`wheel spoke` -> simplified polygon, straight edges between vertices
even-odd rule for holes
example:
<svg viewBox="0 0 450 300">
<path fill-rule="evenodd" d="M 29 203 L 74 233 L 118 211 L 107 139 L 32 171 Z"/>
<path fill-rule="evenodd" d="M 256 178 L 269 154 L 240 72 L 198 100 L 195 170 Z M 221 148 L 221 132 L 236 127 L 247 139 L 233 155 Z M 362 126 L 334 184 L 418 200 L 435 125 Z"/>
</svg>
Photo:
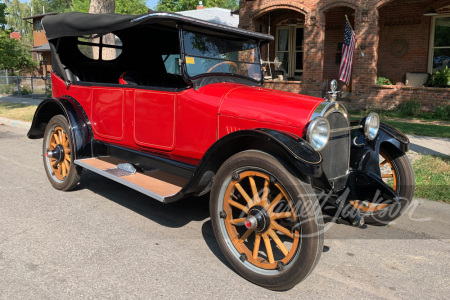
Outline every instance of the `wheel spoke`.
<svg viewBox="0 0 450 300">
<path fill-rule="evenodd" d="M 294 215 L 290 212 L 285 212 L 281 213 L 276 213 L 271 215 L 271 219 L 274 220 L 278 219 L 289 218 L 293 216 Z"/>
<path fill-rule="evenodd" d="M 228 202 L 231 205 L 239 209 L 240 209 L 246 213 L 248 213 L 248 208 L 237 202 L 233 200 L 229 199 Z"/>
<path fill-rule="evenodd" d="M 59 164 L 61 165 L 62 172 L 62 176 L 65 177 L 67 173 L 66 172 L 66 165 L 63 163 Z"/>
<path fill-rule="evenodd" d="M 259 196 L 255 181 L 253 177 L 252 176 L 248 176 L 251 187 L 253 195 L 253 200 L 255 204 L 258 204 L 261 200 Z"/>
<path fill-rule="evenodd" d="M 63 144 L 63 135 L 61 130 L 58 130 L 58 134 L 60 142 L 60 144 Z"/>
<path fill-rule="evenodd" d="M 393 178 L 393 174 L 382 174 L 382 178 Z"/>
<path fill-rule="evenodd" d="M 253 206 L 253 201 L 238 182 L 237 184 L 236 182 L 235 186 L 247 202 L 249 207 Z"/>
<path fill-rule="evenodd" d="M 66 169 L 67 173 L 68 173 L 70 169 L 70 165 L 68 161 L 66 160 L 64 160 L 64 162 Z"/>
<path fill-rule="evenodd" d="M 269 190 L 268 185 L 269 187 L 269 180 L 266 179 L 264 183 L 263 194 L 261 200 L 261 206 L 266 207 L 267 205 L 268 196 Z"/>
<path fill-rule="evenodd" d="M 267 233 L 268 233 L 270 237 L 274 240 L 278 247 L 282 252 L 285 256 L 287 256 L 289 252 L 282 242 L 279 238 L 277 234 L 271 229 L 269 229 Z"/>
<path fill-rule="evenodd" d="M 230 223 L 234 225 L 243 223 L 244 221 L 245 223 L 246 218 L 240 218 L 238 219 L 234 219 L 230 220 Z"/>
<path fill-rule="evenodd" d="M 65 160 L 68 160 L 66 161 L 71 162 L 71 158 L 70 157 L 68 154 L 65 154 Z"/>
<path fill-rule="evenodd" d="M 253 259 L 256 259 L 258 256 L 258 254 L 260 246 L 261 236 L 260 234 L 256 234 L 255 237 L 255 242 L 253 252 Z"/>
<path fill-rule="evenodd" d="M 60 141 L 58 136 L 55 132 L 53 135 L 57 144 L 60 144 Z"/>
<path fill-rule="evenodd" d="M 389 161 L 385 160 L 384 161 L 380 163 L 380 168 L 384 166 L 384 165 Z"/>
<path fill-rule="evenodd" d="M 269 236 L 265 233 L 263 235 L 262 233 L 262 238 L 263 238 L 266 249 L 269 262 L 269 263 L 273 263 L 274 262 L 274 258 L 271 245 L 270 242 Z"/>
<path fill-rule="evenodd" d="M 254 232 L 252 231 L 254 230 L 250 229 L 246 231 L 244 235 L 242 235 L 239 239 L 239 243 L 241 243 L 246 242 L 244 241 L 248 239 L 247 238 Z"/>
<path fill-rule="evenodd" d="M 272 212 L 275 207 L 280 200 L 282 199 L 283 195 L 282 193 L 279 193 L 273 201 L 272 199 L 272 201 L 267 209 L 267 210 L 269 213 Z"/>
<path fill-rule="evenodd" d="M 56 143 L 52 142 L 50 144 L 50 150 L 52 150 L 56 147 Z"/>
<path fill-rule="evenodd" d="M 275 230 L 282 232 L 282 233 L 291 238 L 294 239 L 294 235 L 286 228 L 278 224 L 277 222 L 273 221 L 272 220 L 271 224 Z"/>
</svg>

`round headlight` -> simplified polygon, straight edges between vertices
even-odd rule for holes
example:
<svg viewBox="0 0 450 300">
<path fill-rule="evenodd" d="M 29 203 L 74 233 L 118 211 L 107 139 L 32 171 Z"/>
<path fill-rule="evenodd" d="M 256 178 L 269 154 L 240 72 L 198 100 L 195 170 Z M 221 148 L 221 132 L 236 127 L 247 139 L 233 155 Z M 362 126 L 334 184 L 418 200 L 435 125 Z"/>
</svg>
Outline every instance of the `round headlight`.
<svg viewBox="0 0 450 300">
<path fill-rule="evenodd" d="M 374 140 L 376 137 L 378 133 L 380 123 L 380 119 L 377 113 L 371 112 L 366 118 L 364 125 L 364 131 L 365 135 L 368 140 Z"/>
<path fill-rule="evenodd" d="M 329 123 L 327 119 L 322 117 L 317 117 L 309 124 L 307 132 L 307 140 L 314 149 L 318 151 L 322 150 L 326 145 L 329 139 L 330 127 Z"/>
</svg>

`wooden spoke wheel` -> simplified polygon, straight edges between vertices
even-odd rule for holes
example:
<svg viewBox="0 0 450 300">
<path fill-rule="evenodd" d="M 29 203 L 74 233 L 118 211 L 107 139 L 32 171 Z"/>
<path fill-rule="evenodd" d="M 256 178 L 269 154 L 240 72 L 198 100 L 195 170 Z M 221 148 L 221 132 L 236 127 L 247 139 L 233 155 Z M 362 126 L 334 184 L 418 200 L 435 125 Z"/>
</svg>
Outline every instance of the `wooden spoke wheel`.
<svg viewBox="0 0 450 300">
<path fill-rule="evenodd" d="M 213 229 L 220 247 L 226 257 L 239 273 L 252 282 L 273 290 L 282 290 L 290 288 L 305 278 L 316 265 L 323 248 L 323 220 L 318 202 L 315 194 L 311 187 L 294 176 L 277 160 L 272 156 L 262 152 L 252 150 L 242 152 L 231 157 L 222 166 L 217 173 L 211 193 L 210 208 Z"/>
<path fill-rule="evenodd" d="M 74 165 L 74 152 L 71 138 L 71 134 L 67 120 L 62 115 L 57 115 L 51 119 L 47 125 L 44 136 L 43 149 L 44 166 L 48 177 L 54 187 L 61 190 L 69 190 L 74 188 L 78 183 L 81 172 L 81 168 Z"/>
<path fill-rule="evenodd" d="M 291 198 L 279 182 L 271 182 L 270 176 L 261 171 L 244 171 L 240 173 L 235 173 L 227 188 L 224 196 L 223 211 L 226 215 L 224 220 L 227 233 L 238 252 L 245 255 L 250 263 L 261 268 L 272 270 L 282 265 L 288 265 L 300 244 L 299 238 L 300 232 L 294 226 L 299 221 Z"/>
<path fill-rule="evenodd" d="M 383 181 L 393 189 L 399 195 L 399 203 L 388 199 L 384 199 L 380 202 L 358 201 L 351 201 L 352 204 L 364 214 L 365 220 L 366 223 L 376 225 L 385 225 L 397 218 L 405 211 L 412 199 L 414 194 L 415 182 L 414 173 L 411 165 L 405 153 L 393 148 L 381 148 L 379 158 L 380 171 Z"/>
</svg>

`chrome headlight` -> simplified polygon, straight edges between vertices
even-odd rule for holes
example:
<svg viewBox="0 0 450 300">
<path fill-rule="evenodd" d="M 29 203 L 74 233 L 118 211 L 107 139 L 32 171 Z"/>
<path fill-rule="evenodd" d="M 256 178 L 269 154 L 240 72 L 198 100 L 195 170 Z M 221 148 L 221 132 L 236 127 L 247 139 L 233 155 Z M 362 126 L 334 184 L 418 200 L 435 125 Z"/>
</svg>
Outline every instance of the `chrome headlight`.
<svg viewBox="0 0 450 300">
<path fill-rule="evenodd" d="M 315 150 L 319 151 L 323 149 L 326 145 L 329 139 L 330 130 L 330 126 L 328 120 L 323 117 L 317 117 L 309 124 L 306 137 L 309 143 Z"/>
<path fill-rule="evenodd" d="M 365 137 L 370 141 L 375 139 L 379 131 L 380 119 L 377 113 L 371 112 L 366 118 L 364 124 L 364 129 Z"/>
</svg>

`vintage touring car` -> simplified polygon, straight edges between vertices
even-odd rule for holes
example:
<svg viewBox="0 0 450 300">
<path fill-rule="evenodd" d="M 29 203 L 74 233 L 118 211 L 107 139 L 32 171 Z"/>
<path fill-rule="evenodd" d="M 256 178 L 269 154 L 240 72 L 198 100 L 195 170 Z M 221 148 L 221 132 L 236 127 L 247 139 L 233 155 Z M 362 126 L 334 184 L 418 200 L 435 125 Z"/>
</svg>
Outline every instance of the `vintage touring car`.
<svg viewBox="0 0 450 300">
<path fill-rule="evenodd" d="M 165 203 L 176 201 L 209 193 L 212 226 L 220 248 L 233 267 L 248 280 L 270 289 L 281 290 L 290 288 L 308 276 L 319 260 L 323 246 L 323 228 L 322 205 L 333 205 L 342 218 L 357 226 L 366 223 L 382 225 L 400 216 L 413 197 L 414 175 L 406 154 L 409 141 L 400 131 L 379 122 L 378 114 L 370 113 L 359 122 L 350 122 L 345 107 L 334 100 L 336 87 L 331 88 L 330 100 L 262 88 L 263 78 L 260 62 L 260 46 L 273 41 L 273 36 L 238 29 L 170 13 L 153 12 L 142 16 L 70 13 L 44 17 L 43 24 L 52 52 L 52 98 L 41 103 L 36 112 L 28 137 L 43 138 L 43 163 L 49 180 L 56 189 L 69 190 L 76 188 L 83 168 L 90 170 Z"/>
</svg>

